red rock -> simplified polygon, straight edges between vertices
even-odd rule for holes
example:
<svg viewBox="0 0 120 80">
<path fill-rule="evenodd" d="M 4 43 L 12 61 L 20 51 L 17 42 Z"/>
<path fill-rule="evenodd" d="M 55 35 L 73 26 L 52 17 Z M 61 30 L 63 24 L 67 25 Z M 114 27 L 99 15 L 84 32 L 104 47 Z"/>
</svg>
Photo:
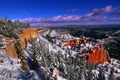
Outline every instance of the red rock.
<svg viewBox="0 0 120 80">
<path fill-rule="evenodd" d="M 20 40 L 20 42 L 22 49 L 25 49 L 27 44 L 26 44 L 25 40 L 29 40 L 37 38 L 39 36 L 38 31 L 38 29 L 34 28 L 30 28 L 23 30 L 23 33 L 21 34 L 19 34 Z M 16 40 L 14 39 L 10 39 L 10 37 L 6 48 L 7 49 L 5 49 L 7 54 L 12 57 L 14 58 L 18 58 L 14 44 Z M 7 39 L 8 39 L 8 38 L 7 37 Z M 11 41 L 11 42 L 10 43 L 10 41 Z"/>
<path fill-rule="evenodd" d="M 110 58 L 109 54 L 107 50 L 105 50 L 103 46 L 98 46 L 100 47 L 93 47 L 91 52 L 84 52 L 79 54 L 84 54 L 88 53 L 89 54 L 88 59 L 89 64 L 92 64 L 96 62 L 97 63 L 102 64 L 107 61 L 110 62 Z"/>
<path fill-rule="evenodd" d="M 108 51 L 104 49 L 103 45 L 101 44 L 99 45 L 97 46 L 99 47 L 93 47 L 91 50 L 93 51 L 84 51 L 81 53 L 79 54 L 89 54 L 88 59 L 89 64 L 92 64 L 96 62 L 97 63 L 103 64 L 103 63 L 107 61 L 110 62 L 110 57 Z M 65 45 L 64 43 L 64 47 L 68 47 L 68 46 L 72 48 L 72 47 L 76 47 L 78 45 L 78 41 L 76 39 L 72 40 L 64 41 Z M 86 40 L 82 39 L 81 38 L 80 43 L 84 44 L 85 47 L 86 45 Z M 62 40 L 62 42 L 63 42 L 63 41 Z"/>
</svg>

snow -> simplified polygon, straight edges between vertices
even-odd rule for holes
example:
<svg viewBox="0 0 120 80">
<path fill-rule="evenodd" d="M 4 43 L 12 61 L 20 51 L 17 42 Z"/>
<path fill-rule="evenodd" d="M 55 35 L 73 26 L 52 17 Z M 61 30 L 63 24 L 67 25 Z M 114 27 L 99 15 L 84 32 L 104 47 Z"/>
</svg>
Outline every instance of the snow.
<svg viewBox="0 0 120 80">
<path fill-rule="evenodd" d="M 47 31 L 43 32 L 43 36 L 45 36 L 49 34 L 50 32 L 49 28 Z"/>
<path fill-rule="evenodd" d="M 44 76 L 40 74 L 43 69 L 44 71 L 47 70 L 43 67 L 38 68 L 40 69 L 34 70 L 30 70 L 29 72 L 25 71 L 27 72 L 21 70 L 21 64 L 20 64 L 18 59 L 15 59 L 9 56 L 7 56 L 5 52 L 1 50 L 0 51 L 0 80 L 44 80 Z M 60 46 L 59 47 L 60 41 L 60 39 L 74 39 L 72 38 L 74 37 L 69 34 L 65 34 L 58 37 L 59 39 L 56 38 L 54 43 L 49 42 L 44 36 L 46 36 L 48 34 L 52 37 L 58 36 L 57 32 L 53 30 L 54 31 L 47 30 L 47 31 L 43 33 L 43 36 L 41 35 L 40 34 L 38 40 L 37 38 L 37 43 L 39 40 L 44 42 L 46 43 L 45 46 L 49 48 L 49 51 L 56 53 L 60 51 L 63 54 L 70 53 L 70 55 L 74 57 L 78 52 L 77 52 L 73 50 L 71 50 L 67 48 L 66 49 Z M 105 79 L 108 80 L 109 75 L 113 67 L 114 69 L 114 73 L 115 77 L 120 77 L 120 61 L 116 59 L 112 58 L 111 61 L 111 63 L 106 62 L 102 65 L 98 65 L 97 69 L 93 69 L 92 71 L 94 75 L 98 77 L 99 73 L 99 68 L 102 67 L 102 68 L 105 72 Z M 83 44 L 81 44 L 81 48 L 80 51 L 85 50 L 89 49 L 88 48 L 89 46 L 89 48 L 93 47 L 91 42 L 89 45 L 87 42 L 86 46 Z M 66 79 L 58 75 L 57 74 L 57 79 L 60 80 L 66 80 Z M 24 50 L 26 56 L 30 58 L 30 56 L 27 51 L 28 50 Z M 29 51 L 29 46 L 30 46 L 32 45 L 28 43 L 27 48 Z M 80 56 L 84 56 L 89 54 L 82 54 L 84 55 L 80 55 Z"/>
<path fill-rule="evenodd" d="M 54 30 L 52 30 L 49 34 L 50 37 L 56 37 L 60 35 L 58 34 L 56 34 L 58 33 Z"/>
<path fill-rule="evenodd" d="M 22 71 L 20 66 L 22 65 L 16 61 L 18 60 L 16 59 L 14 59 L 8 56 L 7 56 L 5 52 L 0 51 L 0 61 L 3 60 L 3 62 L 0 62 L 0 80 L 43 80 L 41 75 L 38 74 L 40 74 L 40 70 L 42 69 L 34 70 L 36 71 L 31 70 L 28 72 Z M 12 65 L 11 63 L 12 60 Z"/>
<path fill-rule="evenodd" d="M 60 48 L 60 47 L 55 44 L 50 43 L 47 39 L 41 36 L 38 36 L 41 38 L 39 39 L 47 43 L 46 47 L 47 45 L 49 47 L 49 51 L 52 51 L 56 53 L 59 51 L 61 51 L 63 55 L 65 52 L 66 51 Z"/>
<path fill-rule="evenodd" d="M 64 39 L 72 39 L 74 37 L 69 34 L 61 34 L 63 35 L 59 36 L 59 38 Z"/>
<path fill-rule="evenodd" d="M 60 76 L 57 76 L 57 80 L 66 80 L 66 79 Z"/>
<path fill-rule="evenodd" d="M 0 79 L 4 79 L 5 80 L 5 78 L 8 78 L 6 80 L 16 80 L 13 78 L 16 74 L 18 77 L 19 73 L 19 72 L 21 64 L 17 63 L 17 60 L 12 58 L 8 56 L 3 52 L 0 52 L 0 57 L 1 55 L 0 60 L 4 60 L 2 61 L 4 62 L 0 63 Z M 14 64 L 11 64 L 11 60 L 12 62 Z"/>
</svg>

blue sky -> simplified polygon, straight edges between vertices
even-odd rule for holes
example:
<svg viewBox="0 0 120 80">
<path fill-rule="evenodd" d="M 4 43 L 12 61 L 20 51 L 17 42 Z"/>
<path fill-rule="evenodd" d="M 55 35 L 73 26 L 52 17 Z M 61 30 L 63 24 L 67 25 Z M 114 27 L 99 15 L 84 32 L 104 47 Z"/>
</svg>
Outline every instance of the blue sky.
<svg viewBox="0 0 120 80">
<path fill-rule="evenodd" d="M 8 19 L 15 20 L 19 20 L 22 22 L 24 22 L 34 24 L 52 25 L 53 24 L 79 24 L 77 25 L 82 24 L 120 24 L 120 0 L 0 0 L 0 17 L 5 16 L 9 17 L 8 18 Z"/>
</svg>

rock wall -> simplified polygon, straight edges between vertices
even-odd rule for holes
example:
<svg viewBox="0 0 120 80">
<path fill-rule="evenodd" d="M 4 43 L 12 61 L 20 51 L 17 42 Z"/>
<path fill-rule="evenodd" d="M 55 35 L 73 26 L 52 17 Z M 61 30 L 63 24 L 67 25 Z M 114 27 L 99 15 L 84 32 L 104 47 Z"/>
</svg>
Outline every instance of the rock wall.
<svg viewBox="0 0 120 80">
<path fill-rule="evenodd" d="M 88 54 L 90 54 L 89 57 L 89 63 L 92 64 L 96 62 L 102 64 L 107 61 L 108 62 L 110 62 L 110 58 L 109 54 L 107 50 L 105 50 L 103 46 L 99 46 L 97 47 L 93 47 L 92 50 L 92 52 Z"/>
<path fill-rule="evenodd" d="M 19 34 L 21 46 L 24 50 L 26 46 L 26 41 L 25 40 L 29 41 L 29 40 L 37 38 L 39 36 L 38 31 L 36 28 L 30 28 L 23 30 L 23 33 L 21 34 Z"/>
<path fill-rule="evenodd" d="M 23 30 L 23 33 L 19 34 L 20 40 L 20 42 L 22 49 L 25 49 L 27 44 L 26 43 L 26 39 L 28 41 L 29 40 L 37 38 L 39 34 L 38 33 L 37 29 L 35 28 L 30 28 Z M 9 39 L 7 43 L 7 46 L 5 50 L 8 55 L 14 58 L 18 58 L 14 44 L 16 40 L 14 39 Z M 12 41 L 11 42 L 11 40 L 12 40 Z"/>
<path fill-rule="evenodd" d="M 92 64 L 96 62 L 97 63 L 103 64 L 103 63 L 107 61 L 110 62 L 110 58 L 109 54 L 107 50 L 105 50 L 103 45 L 99 43 L 94 44 L 96 45 L 90 45 L 93 47 L 90 47 L 86 45 L 87 44 L 88 44 L 86 40 L 82 39 L 76 40 L 78 39 L 72 39 L 74 40 L 62 41 L 63 44 L 64 42 L 64 47 L 68 47 L 69 48 L 70 46 L 70 49 L 74 47 L 77 47 L 78 45 L 78 43 L 83 44 L 83 46 L 87 48 L 88 47 L 89 47 L 90 50 L 91 48 L 91 51 L 87 50 L 88 51 L 85 50 L 80 53 L 81 54 L 89 54 L 88 59 L 89 64 Z"/>
<path fill-rule="evenodd" d="M 88 58 L 87 59 L 89 64 L 97 63 L 102 64 L 105 62 L 110 62 L 110 57 L 108 51 L 104 49 L 103 45 L 101 43 L 100 45 L 96 47 L 92 47 L 91 50 L 92 51 L 89 51 L 81 52 L 80 55 L 83 54 L 88 54 Z"/>
<path fill-rule="evenodd" d="M 14 48 L 14 43 L 9 43 L 8 45 L 7 43 L 6 51 L 7 55 L 8 55 L 14 58 L 18 58 L 15 47 Z"/>
</svg>

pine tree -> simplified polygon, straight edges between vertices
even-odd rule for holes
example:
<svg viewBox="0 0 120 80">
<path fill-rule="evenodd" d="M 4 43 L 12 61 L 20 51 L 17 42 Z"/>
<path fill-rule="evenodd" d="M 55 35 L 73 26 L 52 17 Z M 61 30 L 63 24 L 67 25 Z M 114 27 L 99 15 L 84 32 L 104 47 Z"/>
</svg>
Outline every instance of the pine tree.
<svg viewBox="0 0 120 80">
<path fill-rule="evenodd" d="M 80 75 L 80 80 L 85 80 L 85 61 L 84 63 L 85 59 L 84 57 L 81 57 L 81 60 L 80 65 L 81 63 L 80 70 L 81 74 Z"/>
<path fill-rule="evenodd" d="M 14 24 L 15 23 L 9 20 L 8 21 L 6 17 L 1 19 L 0 20 L 0 34 L 4 35 L 5 36 L 10 38 L 14 38 L 15 40 L 14 47 L 15 45 L 16 51 L 17 52 L 19 59 L 20 57 L 21 61 L 22 66 L 21 66 L 23 70 L 27 70 L 28 72 L 29 69 L 27 64 L 27 60 L 24 53 L 22 48 L 21 47 L 18 34 L 22 31 L 21 30 L 13 26 Z M 20 26 L 20 25 L 19 24 L 19 26 Z"/>
<path fill-rule="evenodd" d="M 29 66 L 27 64 L 26 56 L 25 55 L 22 48 L 21 49 L 20 41 L 18 39 L 14 45 L 16 49 L 17 55 L 18 53 L 18 58 L 20 58 L 22 66 L 20 67 L 25 71 L 29 71 Z"/>
<path fill-rule="evenodd" d="M 93 80 L 93 72 L 92 74 L 93 65 L 92 64 L 88 66 L 88 76 L 89 80 Z"/>
<path fill-rule="evenodd" d="M 105 73 L 102 66 L 99 68 L 99 73 L 98 80 L 105 80 Z"/>
<path fill-rule="evenodd" d="M 112 66 L 109 77 L 107 78 L 110 80 L 115 80 L 114 75 L 114 68 Z"/>
</svg>

